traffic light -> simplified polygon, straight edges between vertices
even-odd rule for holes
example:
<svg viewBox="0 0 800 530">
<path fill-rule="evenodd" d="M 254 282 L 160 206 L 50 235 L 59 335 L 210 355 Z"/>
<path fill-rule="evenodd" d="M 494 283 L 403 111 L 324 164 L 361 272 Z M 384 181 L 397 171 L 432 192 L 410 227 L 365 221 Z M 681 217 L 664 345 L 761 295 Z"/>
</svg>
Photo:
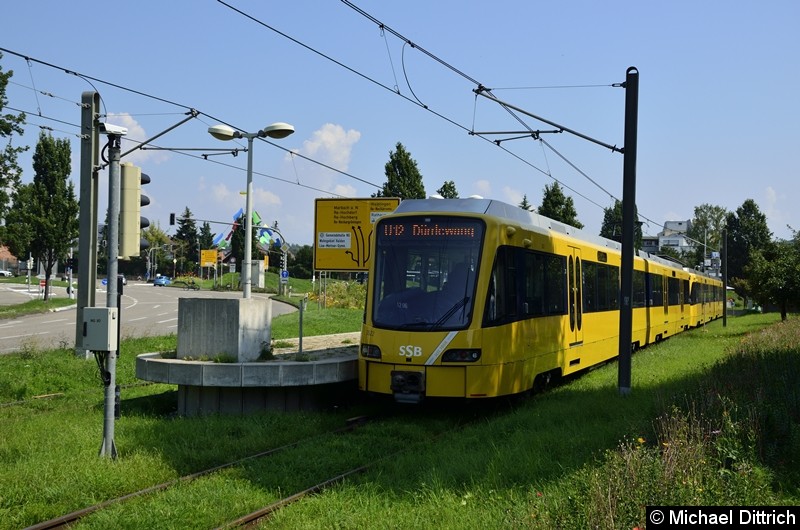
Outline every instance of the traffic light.
<svg viewBox="0 0 800 530">
<path fill-rule="evenodd" d="M 171 226 L 175 225 L 176 218 L 176 214 L 174 213 L 170 213 L 169 224 Z"/>
<path fill-rule="evenodd" d="M 141 207 L 149 205 L 151 200 L 145 195 L 141 194 L 141 186 L 150 183 L 150 177 L 146 174 L 142 173 L 140 168 L 130 163 L 125 162 L 120 164 L 121 168 L 121 177 L 119 233 L 119 254 L 120 258 L 139 256 L 140 250 L 147 248 L 149 244 L 146 239 L 141 239 L 141 229 L 149 226 L 149 220 L 141 215 Z"/>
</svg>

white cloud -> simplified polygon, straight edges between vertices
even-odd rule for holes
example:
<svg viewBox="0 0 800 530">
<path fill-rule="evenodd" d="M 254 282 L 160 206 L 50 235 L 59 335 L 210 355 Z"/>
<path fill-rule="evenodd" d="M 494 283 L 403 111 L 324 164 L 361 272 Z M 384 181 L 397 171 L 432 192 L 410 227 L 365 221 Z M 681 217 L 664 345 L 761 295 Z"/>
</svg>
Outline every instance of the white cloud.
<svg viewBox="0 0 800 530">
<path fill-rule="evenodd" d="M 781 215 L 778 204 L 781 198 L 772 186 L 767 186 L 764 190 L 764 199 L 763 210 L 768 217 L 780 219 Z"/>
<path fill-rule="evenodd" d="M 311 138 L 303 142 L 303 147 L 297 152 L 331 166 L 339 170 L 346 171 L 350 162 L 353 147 L 359 140 L 361 136 L 360 132 L 352 129 L 347 131 L 340 125 L 326 123 L 311 135 Z"/>
<path fill-rule="evenodd" d="M 123 139 L 121 151 L 125 152 L 148 139 L 147 133 L 141 125 L 129 113 L 108 113 L 106 121 L 109 123 L 127 128 L 127 132 Z M 146 163 L 156 164 L 161 163 L 169 159 L 169 155 L 167 151 L 137 149 L 125 156 L 124 161 L 133 163 L 139 165 Z"/>
<path fill-rule="evenodd" d="M 491 194 L 491 183 L 487 180 L 478 180 L 472 184 L 476 194 L 477 194 L 488 198 Z"/>
<path fill-rule="evenodd" d="M 784 239 L 793 237 L 786 225 L 791 225 L 791 215 L 786 209 L 782 209 L 782 205 L 786 203 L 787 197 L 785 193 L 779 193 L 771 186 L 767 186 L 764 190 L 763 196 L 762 211 L 767 218 L 770 229 L 775 237 Z"/>
<path fill-rule="evenodd" d="M 502 190 L 505 202 L 515 205 L 521 203 L 523 197 L 523 193 L 516 189 L 512 188 L 508 186 L 504 186 Z M 530 197 L 528 202 L 531 203 Z"/>
<path fill-rule="evenodd" d="M 312 133 L 310 138 L 304 141 L 302 147 L 294 152 L 341 171 L 346 172 L 349 167 L 354 146 L 361 139 L 361 132 L 352 129 L 346 130 L 340 125 L 327 123 Z M 292 176 L 288 178 L 306 186 L 347 196 L 352 196 L 356 194 L 355 189 L 348 183 L 340 185 L 339 181 L 348 178 L 321 165 L 287 154 L 286 159 L 292 166 Z"/>
<path fill-rule="evenodd" d="M 254 189 L 253 196 L 254 203 L 265 210 L 269 207 L 280 206 L 282 202 L 279 196 L 270 191 L 258 188 Z"/>
<path fill-rule="evenodd" d="M 345 197 L 356 197 L 357 192 L 356 188 L 348 184 L 338 184 L 333 187 L 332 193 Z"/>
<path fill-rule="evenodd" d="M 213 202 L 216 203 L 223 204 L 227 202 L 235 199 L 234 193 L 225 183 L 219 183 L 215 184 L 211 187 L 211 195 L 213 198 Z M 239 192 L 236 192 L 237 197 Z"/>
</svg>

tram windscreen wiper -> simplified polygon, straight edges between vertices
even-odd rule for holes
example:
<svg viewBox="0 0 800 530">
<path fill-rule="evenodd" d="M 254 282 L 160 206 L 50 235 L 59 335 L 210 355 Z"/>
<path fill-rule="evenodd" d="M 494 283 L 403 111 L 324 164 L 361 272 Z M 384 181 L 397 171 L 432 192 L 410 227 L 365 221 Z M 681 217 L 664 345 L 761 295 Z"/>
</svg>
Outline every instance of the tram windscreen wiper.
<svg viewBox="0 0 800 530">
<path fill-rule="evenodd" d="M 435 330 L 439 328 L 446 322 L 460 309 L 469 301 L 469 297 L 465 296 L 457 302 L 433 324 L 431 324 L 429 330 Z"/>
</svg>

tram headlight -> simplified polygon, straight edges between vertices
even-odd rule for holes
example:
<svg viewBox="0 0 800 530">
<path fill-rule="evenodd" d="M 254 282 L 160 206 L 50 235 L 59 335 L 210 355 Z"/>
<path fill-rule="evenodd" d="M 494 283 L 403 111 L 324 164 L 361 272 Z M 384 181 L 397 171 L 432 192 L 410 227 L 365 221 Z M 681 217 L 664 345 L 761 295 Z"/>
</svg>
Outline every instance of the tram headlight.
<svg viewBox="0 0 800 530">
<path fill-rule="evenodd" d="M 381 359 L 381 351 L 379 347 L 375 345 L 367 344 L 361 344 L 361 355 L 368 358 Z"/>
<path fill-rule="evenodd" d="M 479 360 L 481 356 L 481 349 L 452 349 L 445 352 L 442 357 L 442 362 L 475 362 Z"/>
</svg>

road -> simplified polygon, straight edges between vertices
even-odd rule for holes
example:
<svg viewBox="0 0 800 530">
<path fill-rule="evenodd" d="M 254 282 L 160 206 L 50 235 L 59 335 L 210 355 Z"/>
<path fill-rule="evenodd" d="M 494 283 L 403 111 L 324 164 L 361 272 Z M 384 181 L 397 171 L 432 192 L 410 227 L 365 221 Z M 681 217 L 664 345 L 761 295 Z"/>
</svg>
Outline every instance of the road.
<svg viewBox="0 0 800 530">
<path fill-rule="evenodd" d="M 121 316 L 121 338 L 177 334 L 178 312 L 178 298 L 241 298 L 241 292 L 231 291 L 185 291 L 179 288 L 158 287 L 142 282 L 130 282 L 123 289 Z M 0 355 L 22 350 L 36 350 L 63 347 L 73 348 L 75 344 L 76 310 L 72 307 L 63 310 L 11 319 L 0 319 Z M 28 293 L 26 285 L 5 284 L 0 287 L 0 297 L 4 303 L 22 303 L 38 296 L 38 289 Z M 296 310 L 293 306 L 275 301 L 272 306 L 272 317 Z M 104 306 L 107 294 L 104 285 L 96 292 L 96 304 Z M 60 297 L 66 296 L 65 288 L 53 288 L 54 295 Z M 264 294 L 252 293 L 252 298 L 268 298 Z"/>
</svg>

